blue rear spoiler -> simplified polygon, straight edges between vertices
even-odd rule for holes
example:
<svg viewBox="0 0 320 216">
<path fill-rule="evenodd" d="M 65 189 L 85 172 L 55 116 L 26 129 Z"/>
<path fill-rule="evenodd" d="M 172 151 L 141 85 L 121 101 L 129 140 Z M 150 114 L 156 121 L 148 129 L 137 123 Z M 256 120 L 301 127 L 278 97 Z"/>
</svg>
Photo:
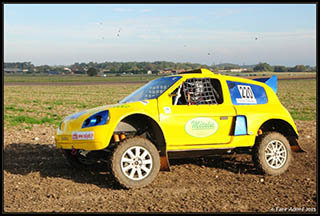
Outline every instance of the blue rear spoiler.
<svg viewBox="0 0 320 216">
<path fill-rule="evenodd" d="M 265 83 L 266 84 L 270 87 L 271 87 L 274 92 L 277 93 L 277 79 L 276 75 L 271 76 L 273 77 L 267 78 L 262 78 L 252 79 L 254 80 Z"/>
</svg>

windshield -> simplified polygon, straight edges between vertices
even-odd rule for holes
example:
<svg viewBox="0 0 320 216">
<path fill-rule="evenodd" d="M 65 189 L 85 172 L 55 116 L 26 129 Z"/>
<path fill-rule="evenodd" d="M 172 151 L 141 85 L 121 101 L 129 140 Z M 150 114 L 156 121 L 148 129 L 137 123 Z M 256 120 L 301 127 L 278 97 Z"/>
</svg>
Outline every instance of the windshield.
<svg viewBox="0 0 320 216">
<path fill-rule="evenodd" d="M 139 101 L 144 100 L 157 98 L 158 97 L 176 82 L 182 77 L 180 76 L 174 76 L 170 77 L 164 77 L 157 79 L 151 81 L 145 85 L 141 87 L 119 102 L 119 103 L 123 103 Z"/>
</svg>

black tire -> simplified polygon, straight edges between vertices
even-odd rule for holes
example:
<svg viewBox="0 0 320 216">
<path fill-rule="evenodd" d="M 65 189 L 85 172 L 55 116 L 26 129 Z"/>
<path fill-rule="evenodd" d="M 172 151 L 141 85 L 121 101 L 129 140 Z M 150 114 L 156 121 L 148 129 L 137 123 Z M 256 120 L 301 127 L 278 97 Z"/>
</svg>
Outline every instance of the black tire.
<svg viewBox="0 0 320 216">
<path fill-rule="evenodd" d="M 63 153 L 68 162 L 71 167 L 78 169 L 86 169 L 94 167 L 96 164 L 96 162 L 88 159 L 83 156 L 82 157 L 79 153 L 79 149 L 74 156 L 71 152 L 73 151 L 71 150 L 65 149 L 64 148 Z"/>
<path fill-rule="evenodd" d="M 255 145 L 253 149 L 253 160 L 255 165 L 260 172 L 270 175 L 279 175 L 285 172 L 288 168 L 290 164 L 292 159 L 292 155 L 290 146 L 289 142 L 286 137 L 281 134 L 277 132 L 268 132 L 260 137 L 258 137 Z"/>
<path fill-rule="evenodd" d="M 140 188 L 145 186 L 151 183 L 156 177 L 159 172 L 160 168 L 160 158 L 159 153 L 157 149 L 148 139 L 140 137 L 135 137 L 126 140 L 122 143 L 115 147 L 111 159 L 111 168 L 113 175 L 115 179 L 122 187 L 130 189 L 131 188 Z"/>
</svg>

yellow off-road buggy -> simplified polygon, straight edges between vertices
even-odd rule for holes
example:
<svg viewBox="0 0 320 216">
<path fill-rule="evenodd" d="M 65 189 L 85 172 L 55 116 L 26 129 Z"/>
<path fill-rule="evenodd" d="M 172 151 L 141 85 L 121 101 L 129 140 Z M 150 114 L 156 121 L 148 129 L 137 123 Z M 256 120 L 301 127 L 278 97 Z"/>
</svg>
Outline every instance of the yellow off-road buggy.
<svg viewBox="0 0 320 216">
<path fill-rule="evenodd" d="M 291 150 L 296 151 L 302 151 L 297 142 L 298 133 L 293 120 L 288 111 L 281 104 L 276 94 L 277 88 L 277 77 L 253 80 L 216 74 L 206 69 L 199 69 L 179 74 L 155 79 L 138 89 L 115 105 L 108 105 L 95 108 L 76 113 L 65 118 L 57 129 L 55 139 L 57 148 L 62 149 L 67 159 L 72 166 L 80 168 L 94 166 L 98 163 L 108 163 L 117 182 L 127 188 L 136 188 L 145 186 L 153 181 L 160 170 L 169 170 L 169 158 L 194 157 L 224 152 L 236 152 L 240 150 L 247 150 L 252 154 L 254 163 L 261 172 L 272 175 L 278 175 L 286 171 L 292 158 Z"/>
</svg>

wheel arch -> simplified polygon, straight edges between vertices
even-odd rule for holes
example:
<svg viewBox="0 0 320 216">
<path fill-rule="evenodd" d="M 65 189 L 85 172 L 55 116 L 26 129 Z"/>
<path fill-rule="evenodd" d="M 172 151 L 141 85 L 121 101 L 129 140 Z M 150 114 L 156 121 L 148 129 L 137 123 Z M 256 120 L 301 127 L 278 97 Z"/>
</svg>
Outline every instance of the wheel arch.
<svg viewBox="0 0 320 216">
<path fill-rule="evenodd" d="M 291 124 L 286 121 L 282 119 L 270 119 L 266 121 L 259 127 L 258 135 L 259 133 L 261 134 L 256 137 L 256 142 L 260 135 L 261 135 L 266 132 L 271 132 L 273 131 L 281 133 L 284 136 L 288 139 L 290 146 L 292 151 L 299 152 L 303 151 L 303 149 L 299 146 L 298 139 L 298 135 L 294 129 L 291 125 Z"/>
<path fill-rule="evenodd" d="M 124 117 L 118 123 L 115 130 L 116 131 L 120 124 L 124 123 L 128 126 L 130 126 L 134 128 L 139 132 L 139 130 L 145 130 L 149 132 L 151 134 L 152 138 L 151 142 L 155 145 L 159 152 L 161 165 L 160 169 L 164 171 L 169 171 L 169 163 L 167 153 L 165 137 L 162 129 L 155 119 L 145 114 L 139 113 L 135 113 Z"/>
</svg>

